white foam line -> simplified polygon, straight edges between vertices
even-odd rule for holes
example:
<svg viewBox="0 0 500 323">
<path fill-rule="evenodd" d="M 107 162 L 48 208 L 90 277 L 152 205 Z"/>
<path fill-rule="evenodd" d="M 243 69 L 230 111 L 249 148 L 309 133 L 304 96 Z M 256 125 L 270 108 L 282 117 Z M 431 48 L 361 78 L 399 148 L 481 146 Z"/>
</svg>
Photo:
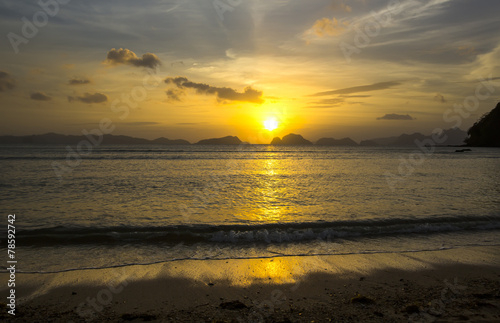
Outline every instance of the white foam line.
<svg viewBox="0 0 500 323">
<path fill-rule="evenodd" d="M 144 263 L 131 263 L 107 266 L 99 267 L 93 267 L 73 268 L 54 271 L 17 271 L 15 272 L 26 274 L 51 274 L 75 271 L 107 269 L 134 266 L 144 266 L 157 264 L 188 260 L 198 261 L 211 260 L 215 261 L 232 260 L 266 259 L 284 257 L 303 257 L 326 256 L 339 256 L 365 254 L 389 254 L 412 253 L 447 250 L 456 249 L 466 247 L 493 246 L 500 246 L 500 244 L 483 245 L 479 244 L 468 244 L 464 245 L 460 245 L 451 247 L 442 247 L 430 249 L 402 250 L 404 251 L 371 251 L 349 252 L 337 253 L 291 254 L 284 254 L 268 251 L 268 252 L 277 254 L 272 256 L 239 257 L 207 258 L 206 257 L 200 258 L 190 258 L 192 257 L 177 258 Z M 7 272 L 4 268 L 2 272 Z"/>
</svg>

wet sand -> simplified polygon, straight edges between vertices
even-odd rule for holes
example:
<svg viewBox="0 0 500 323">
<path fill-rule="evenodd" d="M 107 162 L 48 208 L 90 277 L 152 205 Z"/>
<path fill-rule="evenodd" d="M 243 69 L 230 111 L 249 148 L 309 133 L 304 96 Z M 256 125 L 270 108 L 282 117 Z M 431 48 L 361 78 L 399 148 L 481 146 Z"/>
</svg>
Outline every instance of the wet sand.
<svg viewBox="0 0 500 323">
<path fill-rule="evenodd" d="M 496 246 L 486 247 L 472 247 L 435 251 L 324 256 L 300 256 L 259 259 L 213 260 L 190 260 L 104 269 L 81 270 L 46 274 L 16 274 L 16 318 L 12 319 L 3 303 L 0 319 L 19 322 L 92 322 L 139 322 L 143 321 L 174 322 L 398 322 L 406 321 L 425 322 L 467 321 L 472 322 L 500 322 L 500 249 Z M 6 283 L 0 287 L 2 295 L 7 295 Z M 0 280 L 7 282 L 8 276 L 2 272 Z"/>
</svg>

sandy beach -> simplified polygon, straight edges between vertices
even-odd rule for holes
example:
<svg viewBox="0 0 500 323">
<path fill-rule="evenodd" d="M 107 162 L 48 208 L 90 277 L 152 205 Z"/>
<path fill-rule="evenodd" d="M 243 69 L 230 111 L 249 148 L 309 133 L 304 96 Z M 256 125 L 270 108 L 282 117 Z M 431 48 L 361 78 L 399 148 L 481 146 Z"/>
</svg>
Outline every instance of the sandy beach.
<svg viewBox="0 0 500 323">
<path fill-rule="evenodd" d="M 16 317 L 7 314 L 3 303 L 2 320 L 30 322 L 83 322 L 87 321 L 136 322 L 144 321 L 173 322 L 398 322 L 406 321 L 425 322 L 439 321 L 500 322 L 500 259 L 497 246 L 487 246 L 435 251 L 350 255 L 283 257 L 256 259 L 178 261 L 149 265 L 43 274 L 16 274 Z M 7 275 L 1 274 L 2 281 L 8 280 Z M 2 296 L 7 294 L 6 288 L 2 288 Z"/>
</svg>

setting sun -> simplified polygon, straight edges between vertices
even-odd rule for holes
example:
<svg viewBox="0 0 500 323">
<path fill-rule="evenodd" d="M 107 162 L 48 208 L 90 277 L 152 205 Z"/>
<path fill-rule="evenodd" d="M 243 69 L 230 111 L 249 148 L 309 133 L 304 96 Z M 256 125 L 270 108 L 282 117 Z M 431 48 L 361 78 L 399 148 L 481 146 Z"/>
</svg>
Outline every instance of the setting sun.
<svg viewBox="0 0 500 323">
<path fill-rule="evenodd" d="M 264 126 L 268 131 L 272 131 L 278 128 L 278 121 L 274 118 L 270 118 L 264 121 Z"/>
</svg>

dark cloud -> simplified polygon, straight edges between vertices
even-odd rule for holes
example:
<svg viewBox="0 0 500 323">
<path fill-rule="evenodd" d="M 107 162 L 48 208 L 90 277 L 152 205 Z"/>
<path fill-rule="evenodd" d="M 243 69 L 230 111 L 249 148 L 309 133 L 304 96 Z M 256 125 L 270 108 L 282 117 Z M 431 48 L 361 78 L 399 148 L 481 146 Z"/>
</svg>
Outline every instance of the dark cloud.
<svg viewBox="0 0 500 323">
<path fill-rule="evenodd" d="M 370 95 L 342 95 L 339 97 L 346 98 L 367 98 L 372 96 Z"/>
<path fill-rule="evenodd" d="M 345 99 L 343 98 L 332 98 L 330 99 L 324 99 L 317 102 L 316 103 L 316 104 L 325 105 L 337 105 L 341 104 L 345 102 Z"/>
<path fill-rule="evenodd" d="M 188 80 L 186 77 L 182 77 L 178 76 L 180 77 L 174 77 L 176 78 L 169 77 L 164 80 L 165 83 L 169 84 L 171 83 L 177 85 L 178 87 L 182 87 L 182 84 L 188 82 Z"/>
<path fill-rule="evenodd" d="M 198 83 L 190 81 L 185 77 L 176 77 L 174 78 L 170 77 L 163 80 L 168 84 L 172 84 L 176 85 L 180 89 L 195 89 L 197 93 L 202 94 L 208 95 L 215 94 L 218 99 L 225 100 L 238 101 L 258 103 L 263 103 L 264 101 L 262 97 L 263 92 L 254 89 L 250 87 L 246 87 L 242 93 L 238 92 L 233 89 L 225 87 L 217 87 L 211 86 L 207 84 L 202 83 Z"/>
<path fill-rule="evenodd" d="M 75 79 L 70 79 L 68 83 L 71 85 L 78 85 L 89 84 L 90 82 L 90 80 L 86 79 L 79 79 L 73 78 Z"/>
<path fill-rule="evenodd" d="M 15 81 L 9 73 L 2 71 L 0 71 L 0 92 L 2 92 L 8 89 L 13 89 L 15 86 Z"/>
<path fill-rule="evenodd" d="M 105 62 L 109 64 L 115 65 L 124 64 L 132 65 L 138 67 L 145 67 L 153 69 L 161 64 L 160 60 L 155 54 L 151 53 L 144 53 L 140 59 L 134 52 L 127 49 L 119 48 L 118 50 L 114 48 L 107 53 L 107 58 Z"/>
<path fill-rule="evenodd" d="M 368 85 L 359 86 L 341 89 L 316 93 L 309 96 L 320 96 L 340 94 L 349 94 L 363 92 L 382 90 L 390 88 L 402 84 L 399 82 L 379 82 L 381 83 L 376 83 Z"/>
<path fill-rule="evenodd" d="M 361 98 L 372 97 L 369 95 L 340 95 L 338 96 L 333 98 L 323 99 L 311 103 L 312 105 L 307 107 L 310 108 L 330 108 L 338 106 L 344 104 L 361 104 L 364 102 L 355 102 L 347 101 L 347 99 L 354 98 Z"/>
<path fill-rule="evenodd" d="M 382 117 L 377 118 L 377 120 L 415 120 L 414 118 L 407 114 L 406 115 L 396 114 L 387 114 Z"/>
<path fill-rule="evenodd" d="M 30 99 L 40 101 L 48 101 L 52 99 L 51 97 L 47 95 L 42 92 L 35 92 L 30 95 Z"/>
<path fill-rule="evenodd" d="M 125 122 L 127 123 L 122 123 L 129 126 L 148 126 L 161 124 L 158 122 Z"/>
<path fill-rule="evenodd" d="M 85 92 L 83 96 L 75 96 L 77 97 L 68 96 L 68 101 L 70 102 L 75 101 L 79 101 L 81 102 L 90 104 L 95 103 L 102 103 L 107 101 L 108 97 L 104 94 L 96 92 L 97 93 L 86 93 Z"/>
<path fill-rule="evenodd" d="M 447 102 L 443 95 L 442 95 L 438 93 L 434 96 L 434 100 L 439 102 L 441 103 L 445 103 Z"/>
<path fill-rule="evenodd" d="M 330 105 L 311 105 L 309 106 L 305 106 L 305 108 L 312 109 L 326 109 L 334 107 Z"/>
<path fill-rule="evenodd" d="M 183 94 L 182 90 L 174 89 L 168 89 L 166 92 L 167 96 L 170 101 L 181 101 L 179 96 Z"/>
<path fill-rule="evenodd" d="M 207 122 L 186 122 L 182 123 L 175 123 L 178 125 L 187 125 L 185 126 L 196 125 L 207 124 Z"/>
</svg>

